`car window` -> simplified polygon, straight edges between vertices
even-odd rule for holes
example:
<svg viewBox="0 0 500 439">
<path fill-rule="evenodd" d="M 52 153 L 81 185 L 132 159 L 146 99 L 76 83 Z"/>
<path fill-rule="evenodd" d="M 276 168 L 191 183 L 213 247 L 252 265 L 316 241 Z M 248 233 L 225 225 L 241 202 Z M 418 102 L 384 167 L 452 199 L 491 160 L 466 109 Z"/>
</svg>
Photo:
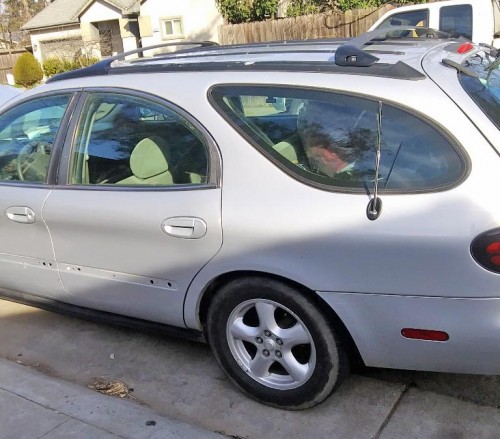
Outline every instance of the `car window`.
<svg viewBox="0 0 500 439">
<path fill-rule="evenodd" d="M 393 26 L 415 26 L 428 27 L 429 19 L 429 9 L 420 9 L 422 10 L 417 10 L 398 13 L 392 15 L 382 22 L 379 26 L 379 28 L 385 28 Z"/>
<path fill-rule="evenodd" d="M 42 183 L 46 181 L 51 151 L 60 125 L 71 96 L 70 94 L 48 96 L 31 100 L 23 103 L 7 111 L 0 116 L 0 181 L 20 181 Z"/>
<path fill-rule="evenodd" d="M 219 86 L 211 90 L 212 102 L 232 125 L 267 156 L 298 178 L 332 188 L 365 191 L 367 187 L 372 187 L 375 176 L 376 151 L 379 135 L 378 127 L 379 105 L 378 101 L 337 93 L 298 89 L 271 87 Z M 449 186 L 457 181 L 464 175 L 465 167 L 461 154 L 451 143 L 445 135 L 420 117 L 388 104 L 380 106 L 382 117 L 381 121 L 380 140 L 381 157 L 379 173 L 379 188 L 388 191 L 413 191 L 432 190 Z M 263 110 L 278 104 L 283 111 L 267 113 Z M 251 104 L 255 107 L 250 111 L 244 106 Z M 255 109 L 256 102 L 261 104 L 262 110 Z"/>
<path fill-rule="evenodd" d="M 71 159 L 70 184 L 100 185 L 155 186 L 167 186 L 179 184 L 202 184 L 208 182 L 208 151 L 205 140 L 199 131 L 185 118 L 172 109 L 140 97 L 116 93 L 93 93 L 88 96 L 79 122 Z"/>
<path fill-rule="evenodd" d="M 456 5 L 454 6 L 446 6 L 440 8 L 440 12 L 439 29 L 446 32 L 450 33 L 452 36 L 457 37 L 461 35 L 469 39 L 472 39 L 472 5 Z"/>
<path fill-rule="evenodd" d="M 480 52 L 464 62 L 464 66 L 473 71 L 479 76 L 476 77 L 463 72 L 459 72 L 460 83 L 469 95 L 489 118 L 495 125 L 500 130 L 500 58 L 492 58 L 487 52 Z"/>
</svg>

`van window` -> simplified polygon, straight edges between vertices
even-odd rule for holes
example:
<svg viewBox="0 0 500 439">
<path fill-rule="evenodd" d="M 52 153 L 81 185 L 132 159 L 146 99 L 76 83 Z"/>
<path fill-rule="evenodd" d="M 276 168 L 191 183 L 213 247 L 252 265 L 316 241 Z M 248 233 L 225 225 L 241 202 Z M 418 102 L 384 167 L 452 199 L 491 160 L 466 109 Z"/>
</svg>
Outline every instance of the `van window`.
<svg viewBox="0 0 500 439">
<path fill-rule="evenodd" d="M 472 5 L 457 5 L 455 6 L 445 6 L 440 9 L 440 14 L 439 29 L 445 32 L 452 34 L 452 36 L 457 37 L 461 35 L 469 39 L 472 39 Z"/>
<path fill-rule="evenodd" d="M 422 10 L 417 10 L 398 13 L 392 15 L 385 20 L 380 24 L 379 28 L 385 28 L 393 26 L 413 26 L 428 27 L 429 23 L 429 9 L 420 9 Z"/>
</svg>

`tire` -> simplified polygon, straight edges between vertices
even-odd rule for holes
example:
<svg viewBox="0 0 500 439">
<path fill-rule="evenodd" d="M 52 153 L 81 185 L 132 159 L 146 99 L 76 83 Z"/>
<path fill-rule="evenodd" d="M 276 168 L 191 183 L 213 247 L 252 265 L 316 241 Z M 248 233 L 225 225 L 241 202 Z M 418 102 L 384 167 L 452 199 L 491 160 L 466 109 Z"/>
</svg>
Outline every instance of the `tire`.
<svg viewBox="0 0 500 439">
<path fill-rule="evenodd" d="M 339 343 L 333 327 L 312 301 L 298 290 L 274 279 L 251 277 L 232 281 L 221 288 L 214 297 L 208 311 L 207 322 L 208 339 L 218 363 L 234 383 L 254 399 L 271 406 L 291 410 L 298 410 L 312 407 L 324 401 L 340 383 L 348 371 L 347 357 Z"/>
</svg>

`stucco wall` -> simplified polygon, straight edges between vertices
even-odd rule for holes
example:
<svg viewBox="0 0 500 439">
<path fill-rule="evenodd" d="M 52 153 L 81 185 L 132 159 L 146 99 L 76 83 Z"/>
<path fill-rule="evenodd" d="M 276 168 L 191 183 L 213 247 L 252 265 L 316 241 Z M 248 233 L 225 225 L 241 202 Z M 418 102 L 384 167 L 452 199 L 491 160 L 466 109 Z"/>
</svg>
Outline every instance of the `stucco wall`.
<svg viewBox="0 0 500 439">
<path fill-rule="evenodd" d="M 43 42 L 68 41 L 68 46 L 73 45 L 72 41 L 81 40 L 81 34 L 80 25 L 78 24 L 73 26 L 46 30 L 31 31 L 30 36 L 34 57 L 41 63 L 45 57 L 45 59 L 51 55 L 49 53 L 42 54 L 42 50 Z M 76 46 L 74 50 L 78 50 Z"/>
<path fill-rule="evenodd" d="M 161 18 L 182 17 L 183 31 L 183 38 L 178 40 L 168 40 L 171 41 L 193 40 L 199 41 L 203 40 L 218 41 L 218 33 L 217 29 L 219 25 L 223 24 L 223 19 L 216 7 L 215 0 L 186 0 L 177 2 L 161 0 L 146 0 L 141 7 L 140 14 L 143 18 L 150 17 L 152 36 L 142 36 L 142 42 L 143 46 L 158 44 L 166 40 L 162 38 L 161 25 Z"/>
<path fill-rule="evenodd" d="M 108 3 L 104 3 L 98 0 L 90 6 L 80 17 L 80 22 L 95 22 L 112 20 L 116 20 L 122 18 L 121 14 L 119 10 L 113 7 Z"/>
</svg>

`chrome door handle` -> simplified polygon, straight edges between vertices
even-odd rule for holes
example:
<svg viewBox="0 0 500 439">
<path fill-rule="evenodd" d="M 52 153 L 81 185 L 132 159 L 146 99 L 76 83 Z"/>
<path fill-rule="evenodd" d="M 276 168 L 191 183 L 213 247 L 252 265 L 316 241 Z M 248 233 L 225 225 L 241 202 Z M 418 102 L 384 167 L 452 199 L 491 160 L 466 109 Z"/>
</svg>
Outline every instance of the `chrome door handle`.
<svg viewBox="0 0 500 439">
<path fill-rule="evenodd" d="M 194 217 L 173 217 L 165 220 L 161 223 L 161 228 L 167 235 L 179 238 L 192 239 L 197 239 L 203 237 L 206 233 L 207 229 L 207 225 L 202 219 Z"/>
<path fill-rule="evenodd" d="M 35 222 L 35 214 L 31 208 L 23 206 L 14 206 L 6 209 L 5 214 L 9 220 L 20 223 L 31 224 Z"/>
</svg>

